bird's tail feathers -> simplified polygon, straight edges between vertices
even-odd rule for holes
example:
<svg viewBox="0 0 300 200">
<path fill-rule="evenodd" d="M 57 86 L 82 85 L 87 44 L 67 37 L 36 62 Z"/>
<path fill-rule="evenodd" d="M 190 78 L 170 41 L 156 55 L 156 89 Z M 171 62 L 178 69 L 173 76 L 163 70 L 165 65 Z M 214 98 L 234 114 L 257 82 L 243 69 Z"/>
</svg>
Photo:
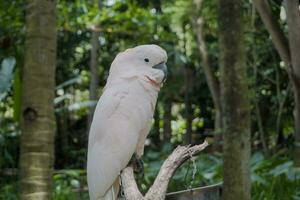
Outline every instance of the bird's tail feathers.
<svg viewBox="0 0 300 200">
<path fill-rule="evenodd" d="M 97 200 L 117 200 L 118 195 L 119 191 L 119 179 L 118 177 L 114 183 L 111 188 L 108 189 L 108 190 L 103 197 L 101 197 Z"/>
</svg>

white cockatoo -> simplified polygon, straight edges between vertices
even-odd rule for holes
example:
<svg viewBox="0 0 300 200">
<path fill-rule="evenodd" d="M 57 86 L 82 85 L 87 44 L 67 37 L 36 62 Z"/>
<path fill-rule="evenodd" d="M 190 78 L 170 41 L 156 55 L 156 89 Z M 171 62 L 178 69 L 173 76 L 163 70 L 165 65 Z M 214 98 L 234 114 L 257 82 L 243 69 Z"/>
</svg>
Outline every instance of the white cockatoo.
<svg viewBox="0 0 300 200">
<path fill-rule="evenodd" d="M 134 153 L 139 159 L 142 155 L 144 150 L 144 143 L 150 129 L 159 90 L 166 77 L 167 67 L 166 69 L 167 56 L 166 51 L 156 45 L 143 45 L 128 49 L 118 54 L 111 65 L 107 82 L 102 95 L 96 107 L 89 135 L 87 170 L 87 175 L 90 198 L 92 200 L 116 200 L 119 189 L 119 174 L 128 164 Z"/>
</svg>

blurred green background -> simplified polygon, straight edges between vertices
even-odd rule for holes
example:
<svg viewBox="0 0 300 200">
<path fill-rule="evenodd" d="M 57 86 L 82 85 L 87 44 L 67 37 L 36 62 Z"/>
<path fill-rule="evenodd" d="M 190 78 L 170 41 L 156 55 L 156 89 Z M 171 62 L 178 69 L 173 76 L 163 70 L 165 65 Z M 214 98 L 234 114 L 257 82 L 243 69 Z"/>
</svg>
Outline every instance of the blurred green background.
<svg viewBox="0 0 300 200">
<path fill-rule="evenodd" d="M 155 43 L 165 48 L 168 54 L 169 77 L 160 93 L 151 131 L 146 143 L 144 156 L 145 170 L 144 177 L 138 175 L 137 179 L 141 190 L 146 191 L 153 181 L 162 163 L 177 145 L 190 143 L 199 144 L 206 138 L 213 144 L 196 159 L 196 177 L 192 180 L 194 166 L 190 160 L 177 170 L 169 185 L 168 191 L 170 192 L 222 182 L 222 152 L 212 146 L 218 142 L 222 146 L 222 141 L 214 139 L 213 135 L 218 132 L 215 128 L 215 109 L 203 68 L 203 60 L 196 37 L 197 33 L 192 23 L 194 19 L 200 17 L 203 21 L 203 38 L 212 71 L 216 78 L 220 77 L 217 15 L 217 0 L 204 0 L 201 11 L 195 12 L 193 1 L 181 0 L 108 0 L 99 2 L 92 0 L 59 0 L 56 5 L 57 13 L 57 59 L 55 97 L 54 101 L 56 122 L 55 151 L 55 158 L 53 182 L 53 191 L 54 199 L 63 200 L 88 199 L 85 171 L 90 110 L 96 103 L 104 87 L 110 65 L 117 53 L 127 48 L 142 44 Z M 300 199 L 300 171 L 293 167 L 292 151 L 294 139 L 293 99 L 292 88 L 282 62 L 265 27 L 250 1 L 243 1 L 245 30 L 243 35 L 246 47 L 249 94 L 251 101 L 251 171 L 252 199 L 284 200 L 293 199 Z M 0 153 L 0 199 L 13 200 L 18 198 L 18 171 L 19 161 L 22 70 L 24 63 L 26 25 L 25 27 L 26 2 L 21 0 L 0 0 Z M 97 45 L 97 71 L 93 77 L 97 76 L 96 98 L 90 98 L 91 62 L 91 47 Z M 287 32 L 287 26 L 282 9 L 281 1 L 270 1 L 271 10 L 278 16 L 284 16 L 278 20 L 283 31 Z M 96 34 L 96 44 L 92 40 L 92 34 Z"/>
</svg>

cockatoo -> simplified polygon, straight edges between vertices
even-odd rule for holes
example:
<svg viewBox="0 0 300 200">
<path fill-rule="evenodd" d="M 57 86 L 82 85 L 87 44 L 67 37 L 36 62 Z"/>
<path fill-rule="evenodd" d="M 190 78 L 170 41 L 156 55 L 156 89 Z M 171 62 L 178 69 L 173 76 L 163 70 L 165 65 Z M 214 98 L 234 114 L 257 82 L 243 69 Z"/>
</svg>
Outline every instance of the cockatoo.
<svg viewBox="0 0 300 200">
<path fill-rule="evenodd" d="M 93 200 L 116 200 L 119 189 L 119 177 L 121 170 L 125 169 L 134 153 L 139 159 L 142 155 L 144 150 L 144 142 L 150 130 L 150 127 L 153 116 L 159 90 L 166 77 L 167 70 L 166 66 L 167 58 L 167 52 L 159 46 L 153 45 L 143 45 L 128 49 L 118 54 L 115 58 L 111 65 L 106 85 L 104 91 L 97 104 L 90 130 L 88 148 L 87 175 L 90 199 Z"/>
</svg>

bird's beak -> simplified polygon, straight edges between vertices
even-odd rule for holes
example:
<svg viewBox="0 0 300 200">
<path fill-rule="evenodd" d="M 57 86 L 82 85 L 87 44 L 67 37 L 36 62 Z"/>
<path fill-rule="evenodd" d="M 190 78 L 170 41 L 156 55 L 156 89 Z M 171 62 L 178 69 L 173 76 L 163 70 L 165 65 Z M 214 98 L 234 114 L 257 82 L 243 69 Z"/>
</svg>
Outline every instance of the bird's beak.
<svg viewBox="0 0 300 200">
<path fill-rule="evenodd" d="M 162 82 L 163 84 L 166 80 L 167 76 L 168 73 L 166 64 L 163 62 L 158 64 L 152 67 L 155 69 L 158 69 L 163 71 L 164 75 L 164 77 Z"/>
</svg>

